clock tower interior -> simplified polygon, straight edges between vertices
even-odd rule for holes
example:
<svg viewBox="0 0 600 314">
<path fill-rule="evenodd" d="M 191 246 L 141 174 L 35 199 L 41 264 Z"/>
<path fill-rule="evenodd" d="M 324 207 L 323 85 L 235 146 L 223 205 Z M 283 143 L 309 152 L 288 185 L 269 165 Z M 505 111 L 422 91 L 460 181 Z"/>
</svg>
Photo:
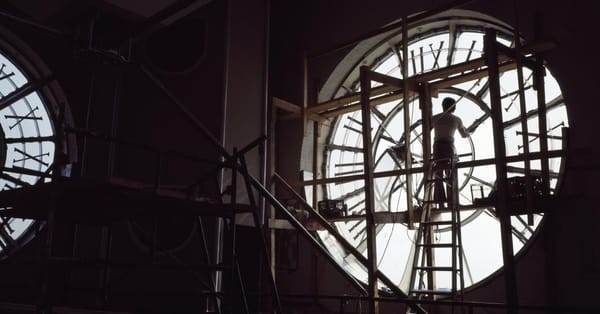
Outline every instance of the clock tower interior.
<svg viewBox="0 0 600 314">
<path fill-rule="evenodd" d="M 402 3 L 387 0 L 286 3 L 267 0 L 160 0 L 144 1 L 8 0 L 0 8 L 0 233 L 0 313 L 23 313 L 598 313 L 600 246 L 596 242 L 599 218 L 595 185 L 598 170 L 593 101 L 599 67 L 592 14 L 600 9 L 596 3 L 521 1 L 438 1 Z M 440 118 L 455 117 L 451 153 L 440 157 Z M 442 108 L 450 97 L 454 109 Z"/>
</svg>

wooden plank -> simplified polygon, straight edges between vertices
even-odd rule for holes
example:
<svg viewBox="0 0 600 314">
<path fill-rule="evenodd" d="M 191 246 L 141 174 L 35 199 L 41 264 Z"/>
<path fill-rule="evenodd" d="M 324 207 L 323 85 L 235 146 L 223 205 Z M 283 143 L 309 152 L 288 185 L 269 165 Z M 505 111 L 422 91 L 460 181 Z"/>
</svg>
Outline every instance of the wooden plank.
<svg viewBox="0 0 600 314">
<path fill-rule="evenodd" d="M 327 117 L 324 117 L 314 113 L 308 113 L 301 112 L 297 113 L 290 113 L 278 115 L 277 119 L 280 121 L 286 121 L 307 118 L 307 121 L 310 120 L 312 121 L 323 122 L 327 120 Z"/>
<path fill-rule="evenodd" d="M 475 80 L 489 76 L 487 69 L 482 69 L 480 70 L 472 71 L 463 75 L 451 77 L 443 80 L 436 81 L 431 84 L 432 94 L 435 90 L 436 93 L 439 89 L 447 88 L 458 84 Z M 517 64 L 511 61 L 500 65 L 498 71 L 503 72 L 509 71 L 517 68 Z"/>
<path fill-rule="evenodd" d="M 277 97 L 272 97 L 272 102 L 274 106 L 288 112 L 298 114 L 302 114 L 302 108 L 299 106 L 285 100 L 281 99 Z"/>
<path fill-rule="evenodd" d="M 321 103 L 308 107 L 308 111 L 313 113 L 317 113 L 336 108 L 352 103 L 356 103 L 360 101 L 361 93 L 357 93 L 339 98 Z M 389 93 L 398 90 L 398 87 L 388 86 L 378 86 L 380 87 L 373 88 L 370 93 L 371 97 L 379 96 L 380 95 Z"/>
<path fill-rule="evenodd" d="M 403 63 L 402 65 L 403 87 L 403 118 L 405 149 L 405 169 L 412 169 L 412 157 L 410 144 L 411 142 L 411 131 L 410 112 L 409 108 L 410 102 L 410 89 L 408 74 L 408 26 L 406 23 L 406 16 L 402 19 L 405 21 L 402 26 L 402 59 Z M 408 226 L 409 230 L 414 228 L 413 222 L 415 221 L 413 210 L 412 176 L 409 172 L 405 178 L 406 200 L 409 221 Z"/>
<path fill-rule="evenodd" d="M 290 184 L 295 187 L 299 187 L 314 184 L 312 183 L 321 184 L 344 183 L 354 181 L 356 181 L 364 179 L 364 175 L 361 174 L 355 175 L 331 178 L 322 178 L 315 181 L 310 180 L 291 182 Z M 566 151 L 561 149 L 559 150 L 549 150 L 545 155 L 540 152 L 535 152 L 531 153 L 527 156 L 522 154 L 521 155 L 507 156 L 505 161 L 508 163 L 521 162 L 525 160 L 537 160 L 544 157 L 551 158 L 561 157 L 566 155 Z M 423 167 L 414 167 L 409 170 L 404 169 L 376 172 L 373 173 L 374 178 L 380 178 L 394 176 L 404 175 L 408 173 L 421 173 L 426 169 Z M 495 164 L 496 159 L 492 158 L 486 158 L 488 159 L 483 159 L 461 162 L 457 162 L 457 169 L 482 166 Z"/>
<path fill-rule="evenodd" d="M 360 103 L 355 103 L 357 104 L 353 104 L 328 111 L 320 114 L 320 116 L 326 118 L 330 118 L 338 116 L 342 114 L 356 111 L 360 110 Z M 403 94 L 401 89 L 397 91 L 377 98 L 371 99 L 370 106 L 375 106 L 396 100 L 403 99 Z"/>
<path fill-rule="evenodd" d="M 366 224 L 367 257 L 368 289 L 368 295 L 369 313 L 374 314 L 379 314 L 379 303 L 374 299 L 378 297 L 377 266 L 378 266 L 376 249 L 377 249 L 376 227 L 373 218 L 373 214 L 375 211 L 375 198 L 373 172 L 374 163 L 373 160 L 373 150 L 371 138 L 371 115 L 370 94 L 371 82 L 369 74 L 370 70 L 367 66 L 360 66 L 360 73 L 361 101 L 363 151 L 365 195 L 365 207 L 367 215 Z"/>
<path fill-rule="evenodd" d="M 496 40 L 496 32 L 492 29 L 487 29 L 484 39 L 484 51 L 489 75 L 489 88 L 493 131 L 494 149 L 496 161 L 495 165 L 497 193 L 496 200 L 496 209 L 500 223 L 500 231 L 502 243 L 503 260 L 505 269 L 505 284 L 506 302 L 511 306 L 508 310 L 508 314 L 517 314 L 518 298 L 516 280 L 516 274 L 514 262 L 514 251 L 512 241 L 512 231 L 510 217 L 508 211 L 507 176 L 506 168 L 507 164 L 503 125 L 502 120 L 502 109 L 500 87 L 500 81 L 498 67 L 498 58 Z"/>
</svg>

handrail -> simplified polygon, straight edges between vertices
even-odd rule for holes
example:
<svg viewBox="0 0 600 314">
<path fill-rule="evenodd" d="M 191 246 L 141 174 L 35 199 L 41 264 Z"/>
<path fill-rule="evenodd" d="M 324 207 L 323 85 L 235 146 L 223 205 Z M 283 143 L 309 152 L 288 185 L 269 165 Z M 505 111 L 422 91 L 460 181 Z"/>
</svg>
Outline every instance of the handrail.
<svg viewBox="0 0 600 314">
<path fill-rule="evenodd" d="M 350 252 L 366 269 L 368 260 L 352 245 L 342 236 L 337 231 L 327 220 L 316 211 L 280 176 L 275 172 L 272 177 L 277 181 L 300 202 L 302 206 L 306 208 L 317 220 L 322 226 L 326 228 L 328 232 L 334 236 L 337 241 L 341 244 L 343 248 Z M 386 286 L 399 296 L 403 297 L 407 296 L 395 283 L 379 270 L 377 270 L 376 273 L 377 278 L 383 282 Z M 424 313 L 426 312 L 415 303 L 412 303 L 411 306 L 420 313 Z"/>
<path fill-rule="evenodd" d="M 123 145 L 134 148 L 151 152 L 158 154 L 164 154 L 200 162 L 218 165 L 221 167 L 230 167 L 225 163 L 187 153 L 154 147 L 148 144 L 125 140 L 97 132 L 87 130 L 79 128 L 69 127 L 64 129 L 65 132 L 94 138 Z"/>
<path fill-rule="evenodd" d="M 348 281 L 358 290 L 364 295 L 367 295 L 367 292 L 362 284 L 342 267 L 320 242 L 318 242 L 302 224 L 277 200 L 275 196 L 270 193 L 258 180 L 251 175 L 249 175 L 250 182 L 254 188 L 278 210 L 282 213 L 289 222 L 305 237 L 307 241 L 315 247 L 341 274 L 345 276 Z"/>
</svg>

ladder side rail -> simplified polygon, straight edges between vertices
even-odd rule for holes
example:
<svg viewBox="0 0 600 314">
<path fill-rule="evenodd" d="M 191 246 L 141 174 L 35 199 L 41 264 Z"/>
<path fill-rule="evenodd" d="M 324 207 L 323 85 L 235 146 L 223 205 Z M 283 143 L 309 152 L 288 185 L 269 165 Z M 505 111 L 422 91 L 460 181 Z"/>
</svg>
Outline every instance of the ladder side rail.
<svg viewBox="0 0 600 314">
<path fill-rule="evenodd" d="M 452 223 L 451 228 L 452 245 L 451 252 L 452 250 L 451 256 L 452 260 L 451 261 L 452 274 L 451 289 L 453 296 L 457 291 L 457 280 L 456 276 L 457 272 L 457 263 L 456 259 L 457 255 L 457 247 L 458 243 L 457 238 L 457 229 L 459 226 L 460 222 L 458 219 L 458 195 L 459 197 L 458 188 L 458 181 L 456 167 L 456 161 L 457 157 L 452 157 L 450 163 L 450 182 L 451 186 L 450 191 L 451 196 L 449 204 L 451 208 L 451 219 Z"/>
<path fill-rule="evenodd" d="M 433 165 L 435 163 L 429 163 L 429 166 L 424 174 L 426 183 L 424 187 L 424 197 L 422 205 L 423 210 L 422 210 L 420 222 L 417 231 L 415 239 L 415 252 L 413 257 L 412 266 L 411 278 L 409 282 L 409 295 L 415 288 L 417 273 L 417 269 L 419 262 L 419 256 L 422 250 L 423 254 L 426 251 L 421 244 L 426 231 L 426 228 L 422 222 L 427 221 L 429 214 L 432 198 L 430 191 L 432 191 L 431 186 L 431 182 L 427 182 L 433 177 L 432 173 Z M 421 260 L 421 264 L 425 262 L 425 256 L 423 255 Z M 419 280 L 419 286 L 422 280 L 422 276 L 420 273 Z"/>
</svg>

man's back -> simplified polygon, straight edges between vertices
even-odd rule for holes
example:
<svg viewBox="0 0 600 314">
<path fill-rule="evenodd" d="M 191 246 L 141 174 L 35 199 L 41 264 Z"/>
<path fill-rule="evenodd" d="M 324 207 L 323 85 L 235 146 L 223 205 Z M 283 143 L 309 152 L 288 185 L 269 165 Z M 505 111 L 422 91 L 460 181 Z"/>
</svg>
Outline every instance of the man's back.
<svg viewBox="0 0 600 314">
<path fill-rule="evenodd" d="M 451 113 L 447 112 L 434 115 L 432 118 L 432 123 L 434 131 L 434 141 L 440 141 L 453 142 L 454 138 L 454 134 L 456 130 L 460 130 L 459 131 L 463 137 L 467 136 L 467 133 L 460 118 Z"/>
</svg>

